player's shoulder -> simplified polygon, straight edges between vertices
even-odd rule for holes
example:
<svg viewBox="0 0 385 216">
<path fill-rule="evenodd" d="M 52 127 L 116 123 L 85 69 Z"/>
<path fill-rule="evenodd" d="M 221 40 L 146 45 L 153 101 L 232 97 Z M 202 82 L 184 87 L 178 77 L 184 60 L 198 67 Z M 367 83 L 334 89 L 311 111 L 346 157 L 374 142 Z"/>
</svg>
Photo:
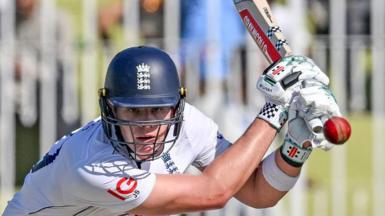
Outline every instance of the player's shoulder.
<svg viewBox="0 0 385 216">
<path fill-rule="evenodd" d="M 70 173 L 68 179 L 70 179 L 71 183 L 66 189 L 73 192 L 66 195 L 92 203 L 96 206 L 113 205 L 121 205 L 123 200 L 131 201 L 136 200 L 138 196 L 143 196 L 152 188 L 155 181 L 155 176 L 147 171 L 145 170 L 138 169 L 134 161 L 117 154 L 101 154 L 84 161 L 73 170 L 75 171 Z M 127 207 L 128 207 L 135 204 L 128 204 Z M 139 201 L 145 198 L 138 198 Z"/>
<path fill-rule="evenodd" d="M 99 117 L 97 118 L 96 118 L 83 125 L 82 127 L 78 128 L 78 129 L 71 132 L 70 135 L 75 135 L 73 134 L 82 135 L 91 134 L 96 130 L 101 127 L 102 123 L 101 122 L 101 118 Z"/>
<path fill-rule="evenodd" d="M 89 145 L 86 144 L 92 143 L 99 135 L 102 131 L 102 126 L 100 118 L 97 118 L 87 123 L 83 126 L 75 130 L 64 136 L 56 142 L 61 142 L 66 145 L 69 146 L 69 145 L 75 148 L 83 148 Z"/>
<path fill-rule="evenodd" d="M 82 145 L 79 150 L 75 148 L 69 149 L 72 158 L 71 161 L 71 168 L 73 176 L 72 177 L 79 187 L 83 185 L 95 185 L 103 186 L 103 182 L 107 179 L 113 178 L 117 176 L 121 176 L 125 173 L 136 175 L 135 170 L 137 170 L 137 164 L 131 159 L 127 158 L 116 152 L 105 135 L 104 134 L 102 126 L 100 126 L 93 129 L 94 130 L 89 129 L 91 134 L 88 134 L 87 139 L 81 138 L 84 142 L 82 143 L 76 142 L 78 143 L 73 142 L 74 145 Z M 73 150 L 78 150 L 74 152 Z"/>
<path fill-rule="evenodd" d="M 213 133 L 217 131 L 218 127 L 216 123 L 202 112 L 194 106 L 188 103 L 185 104 L 184 119 L 183 126 L 185 130 L 185 132 L 187 136 L 190 140 L 195 140 L 200 137 L 202 140 L 205 136 L 204 135 Z"/>
<path fill-rule="evenodd" d="M 57 141 L 62 143 L 62 151 L 67 162 L 72 168 L 74 168 L 84 163 L 87 163 L 93 160 L 98 160 L 98 157 L 103 158 L 113 154 L 113 148 L 105 137 L 103 130 L 102 124 L 100 118 L 98 118 L 92 121 L 91 121 L 80 128 L 63 137 L 60 141 Z"/>
<path fill-rule="evenodd" d="M 216 126 L 216 123 L 210 118 L 197 108 L 194 106 L 188 103 L 185 103 L 184 115 L 184 119 L 185 125 L 186 125 L 190 128 L 196 128 L 209 127 Z"/>
<path fill-rule="evenodd" d="M 105 179 L 113 178 L 117 176 L 123 176 L 125 173 L 131 175 L 136 175 L 138 170 L 135 161 L 124 157 L 118 153 L 106 154 L 104 152 L 100 152 L 85 160 L 79 162 L 73 170 L 75 170 L 74 176 L 79 182 L 98 183 L 103 184 Z"/>
</svg>

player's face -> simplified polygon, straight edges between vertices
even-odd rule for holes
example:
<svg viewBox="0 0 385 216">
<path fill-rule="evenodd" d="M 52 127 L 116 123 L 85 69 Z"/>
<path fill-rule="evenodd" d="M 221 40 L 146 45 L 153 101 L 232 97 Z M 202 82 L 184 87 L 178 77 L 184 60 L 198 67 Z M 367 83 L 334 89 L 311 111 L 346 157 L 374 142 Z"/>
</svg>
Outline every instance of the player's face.
<svg viewBox="0 0 385 216">
<path fill-rule="evenodd" d="M 150 155 L 155 152 L 161 153 L 163 149 L 163 145 L 159 143 L 164 140 L 167 134 L 168 130 L 168 125 L 150 124 L 147 125 L 134 126 L 122 125 L 120 126 L 123 137 L 125 141 L 130 143 L 134 142 L 140 144 L 129 144 L 129 146 L 139 157 L 143 157 L 139 159 L 144 159 Z M 167 120 L 171 118 L 174 114 L 174 109 L 171 107 L 140 108 L 123 108 L 121 107 L 116 109 L 116 114 L 118 119 L 126 121 L 148 121 Z"/>
</svg>

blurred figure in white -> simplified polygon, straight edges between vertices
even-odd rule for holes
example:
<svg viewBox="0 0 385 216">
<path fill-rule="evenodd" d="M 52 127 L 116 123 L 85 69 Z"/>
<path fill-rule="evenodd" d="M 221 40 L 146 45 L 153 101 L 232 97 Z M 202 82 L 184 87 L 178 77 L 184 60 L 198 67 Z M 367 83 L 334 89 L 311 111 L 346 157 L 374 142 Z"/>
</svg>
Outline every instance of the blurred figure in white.
<svg viewBox="0 0 385 216">
<path fill-rule="evenodd" d="M 21 184 L 31 165 L 37 161 L 39 157 L 39 128 L 41 128 L 39 112 L 43 98 L 41 89 L 43 75 L 42 70 L 44 66 L 44 53 L 43 46 L 51 46 L 53 51 L 52 58 L 53 71 L 49 71 L 50 75 L 54 81 L 54 89 L 48 89 L 55 94 L 56 101 L 51 101 L 48 103 L 54 103 L 56 107 L 56 117 L 57 125 L 55 133 L 57 138 L 67 133 L 78 126 L 77 105 L 78 104 L 75 90 L 76 86 L 75 72 L 73 48 L 73 36 L 70 18 L 63 10 L 55 9 L 54 17 L 44 17 L 42 10 L 42 1 L 36 0 L 15 0 L 15 60 L 14 73 L 16 85 L 16 95 L 15 99 L 16 107 L 15 119 L 16 123 L 16 170 L 18 170 L 16 177 L 16 185 Z M 46 20 L 54 20 L 53 42 L 48 44 L 43 40 L 46 36 L 43 30 L 46 26 Z"/>
</svg>

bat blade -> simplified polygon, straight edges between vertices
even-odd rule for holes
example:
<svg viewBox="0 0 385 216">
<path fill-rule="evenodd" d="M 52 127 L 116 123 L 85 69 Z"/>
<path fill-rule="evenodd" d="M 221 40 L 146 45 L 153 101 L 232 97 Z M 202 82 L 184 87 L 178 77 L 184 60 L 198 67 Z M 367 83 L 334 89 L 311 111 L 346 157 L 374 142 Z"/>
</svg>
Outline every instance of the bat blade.
<svg viewBox="0 0 385 216">
<path fill-rule="evenodd" d="M 275 62 L 285 56 L 291 55 L 292 52 L 283 35 L 273 16 L 272 15 L 271 10 L 266 0 L 233 0 L 239 14 L 246 28 L 268 61 L 270 63 Z"/>
</svg>

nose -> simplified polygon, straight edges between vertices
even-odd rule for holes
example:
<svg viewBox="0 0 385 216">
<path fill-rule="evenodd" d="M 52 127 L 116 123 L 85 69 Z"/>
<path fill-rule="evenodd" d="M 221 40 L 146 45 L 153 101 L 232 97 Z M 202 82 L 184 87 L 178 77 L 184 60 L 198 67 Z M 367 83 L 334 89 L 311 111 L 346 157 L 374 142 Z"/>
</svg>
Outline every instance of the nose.
<svg viewBox="0 0 385 216">
<path fill-rule="evenodd" d="M 146 121 L 159 120 L 155 114 L 151 112 L 151 109 L 147 109 L 142 112 L 138 114 L 140 115 L 137 117 L 141 120 Z"/>
</svg>

